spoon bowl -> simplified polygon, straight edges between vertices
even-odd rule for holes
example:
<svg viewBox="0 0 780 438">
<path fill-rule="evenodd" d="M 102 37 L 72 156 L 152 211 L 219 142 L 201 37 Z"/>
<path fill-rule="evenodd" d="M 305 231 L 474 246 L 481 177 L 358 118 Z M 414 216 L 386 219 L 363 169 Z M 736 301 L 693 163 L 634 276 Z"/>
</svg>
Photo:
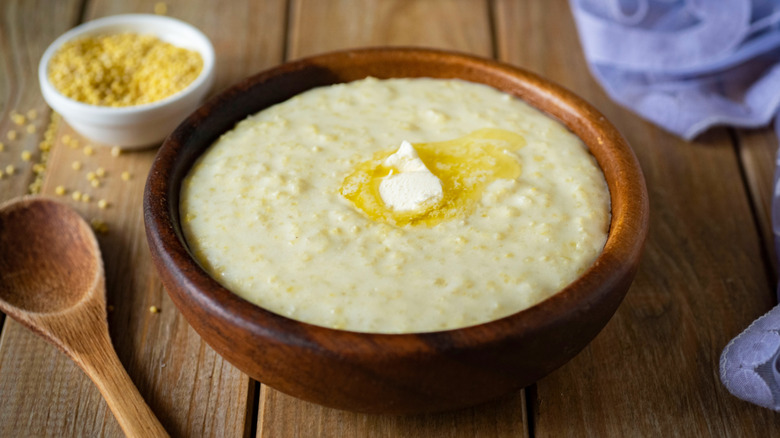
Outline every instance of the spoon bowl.
<svg viewBox="0 0 780 438">
<path fill-rule="evenodd" d="M 90 226 L 74 211 L 66 205 L 41 197 L 28 197 L 10 201 L 0 207 L 0 310 L 52 343 L 77 363 L 95 383 L 127 436 L 134 437 L 163 437 L 167 434 L 127 375 L 112 346 L 108 330 L 105 300 L 105 276 L 99 246 Z"/>
<path fill-rule="evenodd" d="M 99 249 L 89 226 L 71 209 L 60 203 L 27 200 L 6 205 L 0 217 L 0 264 L 1 269 L 0 299 L 21 310 L 38 314 L 57 313 L 73 307 L 87 295 L 97 289 L 96 283 L 102 275 Z M 17 274 L 25 272 L 34 265 L 36 277 Z M 84 255 L 76 257 L 62 257 L 63 254 Z M 49 289 L 44 292 L 38 288 L 45 284 Z M 48 224 L 41 228 L 40 223 Z"/>
</svg>

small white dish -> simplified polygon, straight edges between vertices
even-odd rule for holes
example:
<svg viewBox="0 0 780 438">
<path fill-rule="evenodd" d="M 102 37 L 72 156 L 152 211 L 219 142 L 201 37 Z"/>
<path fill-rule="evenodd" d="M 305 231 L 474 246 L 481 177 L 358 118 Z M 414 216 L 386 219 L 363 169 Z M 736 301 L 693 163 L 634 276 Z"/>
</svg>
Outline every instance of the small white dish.
<svg viewBox="0 0 780 438">
<path fill-rule="evenodd" d="M 42 94 L 49 106 L 61 115 L 71 127 L 84 136 L 95 142 L 127 149 L 149 146 L 162 141 L 188 115 L 195 110 L 214 83 L 215 55 L 211 41 L 200 31 L 189 24 L 170 17 L 146 14 L 125 14 L 106 17 L 88 22 L 74 28 L 57 38 L 46 50 L 39 64 L 38 73 Z M 185 89 L 166 98 L 151 103 L 124 107 L 97 106 L 76 101 L 64 96 L 48 80 L 48 64 L 55 52 L 66 42 L 78 37 L 122 33 L 153 34 L 160 39 L 176 46 L 197 51 L 203 57 L 203 68 L 199 76 Z"/>
</svg>

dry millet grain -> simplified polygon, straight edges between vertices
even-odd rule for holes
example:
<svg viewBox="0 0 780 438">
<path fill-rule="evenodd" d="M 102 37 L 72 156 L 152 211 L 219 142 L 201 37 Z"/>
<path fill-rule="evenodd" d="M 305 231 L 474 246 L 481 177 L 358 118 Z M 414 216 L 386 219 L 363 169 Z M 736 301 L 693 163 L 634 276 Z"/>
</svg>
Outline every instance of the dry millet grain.
<svg viewBox="0 0 780 438">
<path fill-rule="evenodd" d="M 65 43 L 52 58 L 49 67 L 49 80 L 62 94 L 72 99 L 93 105 L 110 106 L 129 106 L 155 102 L 182 90 L 198 77 L 203 67 L 203 60 L 198 52 L 174 46 L 154 36 L 129 33 L 111 35 L 99 35 L 75 39 Z"/>
<path fill-rule="evenodd" d="M 158 15 L 165 15 L 167 12 L 167 4 L 163 2 L 159 2 L 154 5 L 154 13 Z"/>
<path fill-rule="evenodd" d="M 17 125 L 18 126 L 23 126 L 26 121 L 26 120 L 25 116 L 14 111 L 10 116 L 13 123 Z"/>
</svg>

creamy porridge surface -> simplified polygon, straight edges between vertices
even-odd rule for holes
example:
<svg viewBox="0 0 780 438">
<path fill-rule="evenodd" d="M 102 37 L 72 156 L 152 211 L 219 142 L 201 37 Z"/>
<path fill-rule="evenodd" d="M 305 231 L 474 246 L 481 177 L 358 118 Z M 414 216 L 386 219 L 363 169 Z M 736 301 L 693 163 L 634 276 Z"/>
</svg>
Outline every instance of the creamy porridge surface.
<svg viewBox="0 0 780 438">
<path fill-rule="evenodd" d="M 462 327 L 497 319 L 529 307 L 555 294 L 589 268 L 604 247 L 610 220 L 609 193 L 601 171 L 581 141 L 559 123 L 517 99 L 486 86 L 457 80 L 414 79 L 366 80 L 314 89 L 249 117 L 218 139 L 197 161 L 183 183 L 180 210 L 186 241 L 200 263 L 216 280 L 235 293 L 268 310 L 301 321 L 337 329 L 387 333 L 423 332 Z M 418 217 L 383 211 L 365 177 L 404 141 L 414 144 L 428 169 L 443 181 L 444 201 Z M 355 196 L 362 186 L 364 198 Z"/>
</svg>

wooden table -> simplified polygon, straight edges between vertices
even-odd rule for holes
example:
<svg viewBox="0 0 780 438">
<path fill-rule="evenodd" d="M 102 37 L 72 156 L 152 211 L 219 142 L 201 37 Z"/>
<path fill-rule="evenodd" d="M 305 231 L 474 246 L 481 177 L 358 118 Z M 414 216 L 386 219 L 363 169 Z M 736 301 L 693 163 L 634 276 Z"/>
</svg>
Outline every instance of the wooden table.
<svg viewBox="0 0 780 438">
<path fill-rule="evenodd" d="M 3 200 L 29 193 L 31 184 L 52 197 L 59 185 L 69 190 L 62 198 L 87 218 L 105 220 L 109 231 L 98 236 L 105 261 L 112 340 L 127 371 L 172 436 L 366 437 L 581 436 L 767 436 L 780 433 L 780 415 L 733 398 L 718 381 L 718 358 L 728 341 L 774 305 L 775 257 L 771 242 L 769 207 L 776 138 L 771 130 L 712 130 L 693 142 L 681 141 L 611 102 L 587 72 L 567 1 L 479 0 L 235 0 L 230 2 L 169 0 L 166 14 L 194 24 L 211 38 L 217 53 L 217 90 L 281 61 L 341 48 L 378 45 L 436 46 L 500 59 L 541 74 L 573 90 L 599 108 L 624 133 L 643 166 L 651 199 L 651 230 L 637 280 L 619 310 L 601 334 L 570 363 L 526 389 L 489 404 L 457 412 L 407 417 L 371 416 L 328 409 L 289 397 L 250 379 L 213 352 L 188 325 L 167 297 L 151 263 L 142 225 L 141 198 L 146 175 L 156 150 L 110 155 L 110 148 L 96 147 L 93 155 L 84 154 L 86 142 L 56 118 L 43 102 L 37 83 L 37 64 L 46 46 L 57 36 L 81 22 L 112 14 L 155 11 L 155 0 L 6 0 L 0 4 L 0 131 L 0 171 L 13 164 L 17 171 L 0 179 L 0 196 Z M 93 385 L 65 356 L 0 313 L 0 436 L 121 436 L 120 428 Z M 101 188 L 92 188 L 84 174 L 102 166 L 106 171 Z M 38 116 L 17 127 L 10 114 L 35 110 Z M 39 148 L 47 129 L 54 133 L 50 153 Z M 71 199 L 74 189 L 92 195 L 90 203 Z M 20 158 L 24 150 L 33 152 L 31 162 Z M 97 207 L 99 198 L 110 202 L 107 209 Z M 82 164 L 80 171 L 72 168 L 74 160 Z"/>
</svg>

